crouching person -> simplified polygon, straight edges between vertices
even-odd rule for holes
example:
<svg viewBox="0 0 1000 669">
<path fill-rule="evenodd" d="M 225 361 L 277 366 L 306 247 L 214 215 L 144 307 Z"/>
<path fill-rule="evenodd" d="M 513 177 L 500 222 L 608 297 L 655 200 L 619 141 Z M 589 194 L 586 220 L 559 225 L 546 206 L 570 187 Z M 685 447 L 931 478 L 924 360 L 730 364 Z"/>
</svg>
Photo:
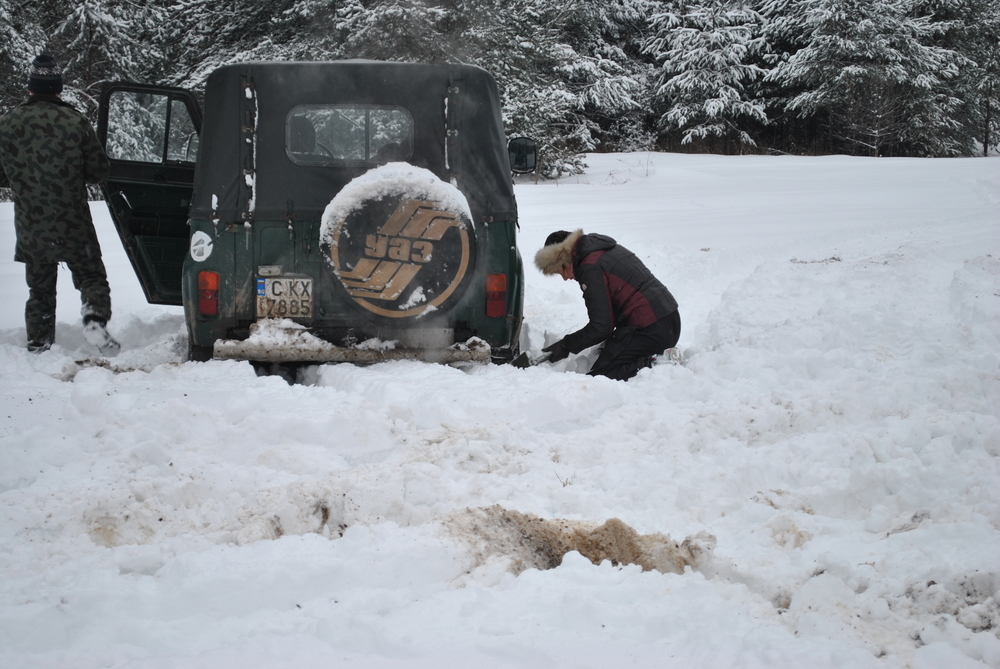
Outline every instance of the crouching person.
<svg viewBox="0 0 1000 669">
<path fill-rule="evenodd" d="M 536 266 L 546 275 L 560 275 L 565 280 L 575 279 L 581 287 L 589 318 L 586 326 L 542 350 L 550 353 L 549 362 L 556 362 L 597 344 L 604 343 L 598 358 L 588 373 L 625 381 L 636 375 L 639 369 L 651 366 L 655 356 L 676 345 L 681 331 L 681 324 L 677 302 L 668 290 L 635 255 L 607 236 L 598 234 L 584 234 L 581 229 L 574 232 L 560 231 L 551 233 L 535 257 Z"/>
<path fill-rule="evenodd" d="M 74 285 L 81 293 L 85 338 L 104 355 L 115 355 L 121 347 L 108 333 L 105 326 L 111 315 L 110 289 L 98 239 L 89 210 L 86 184 L 100 182 L 109 175 L 110 163 L 89 121 L 80 113 L 60 98 L 63 82 L 60 67 L 50 56 L 40 55 L 32 63 L 29 76 L 27 101 L 0 118 L 0 186 L 10 186 L 14 194 L 16 239 L 15 260 L 25 264 L 29 296 L 25 311 L 28 349 L 33 352 L 45 351 L 54 343 L 58 263 L 65 262 L 71 272 Z"/>
</svg>

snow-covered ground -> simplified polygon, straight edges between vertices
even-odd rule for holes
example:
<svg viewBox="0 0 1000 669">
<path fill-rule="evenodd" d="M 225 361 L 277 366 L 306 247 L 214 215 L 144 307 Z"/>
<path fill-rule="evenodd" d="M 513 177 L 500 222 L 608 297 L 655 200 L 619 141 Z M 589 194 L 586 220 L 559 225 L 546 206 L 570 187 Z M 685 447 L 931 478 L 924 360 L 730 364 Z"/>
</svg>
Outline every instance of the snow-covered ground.
<svg viewBox="0 0 1000 669">
<path fill-rule="evenodd" d="M 525 345 L 532 353 L 586 321 L 578 286 L 538 274 L 530 260 L 550 230 L 580 228 L 612 235 L 643 258 L 681 303 L 683 365 L 657 365 L 626 384 L 583 375 L 593 354 L 524 370 L 494 366 L 449 367 L 412 362 L 307 367 L 295 386 L 236 362 L 187 363 L 181 310 L 146 304 L 101 203 L 93 204 L 112 281 L 115 315 L 110 327 L 125 346 L 113 369 L 75 366 L 88 353 L 68 272 L 61 275 L 57 346 L 40 356 L 25 352 L 23 267 L 13 262 L 12 205 L 0 204 L 0 272 L 7 297 L 0 328 L 0 666 L 53 668 L 606 667 L 1000 667 L 1000 160 L 743 157 L 631 154 L 590 156 L 587 175 L 558 183 L 517 185 L 527 279 Z M 549 570 L 558 540 L 613 519 L 614 536 L 687 558 L 683 573 L 589 560 L 575 551 Z"/>
</svg>

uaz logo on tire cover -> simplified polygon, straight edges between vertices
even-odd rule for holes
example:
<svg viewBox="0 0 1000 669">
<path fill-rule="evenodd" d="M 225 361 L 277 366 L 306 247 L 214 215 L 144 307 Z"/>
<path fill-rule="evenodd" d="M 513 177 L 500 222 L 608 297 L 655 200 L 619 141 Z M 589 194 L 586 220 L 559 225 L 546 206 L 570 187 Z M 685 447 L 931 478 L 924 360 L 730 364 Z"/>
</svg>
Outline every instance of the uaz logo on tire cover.
<svg viewBox="0 0 1000 669">
<path fill-rule="evenodd" d="M 471 258 L 471 249 L 468 228 L 462 217 L 430 201 L 403 199 L 380 226 L 377 217 L 367 216 L 365 209 L 336 223 L 331 239 L 330 256 L 337 277 L 354 302 L 365 309 L 379 315 L 392 318 L 414 317 L 441 305 L 455 293 L 468 272 Z"/>
</svg>

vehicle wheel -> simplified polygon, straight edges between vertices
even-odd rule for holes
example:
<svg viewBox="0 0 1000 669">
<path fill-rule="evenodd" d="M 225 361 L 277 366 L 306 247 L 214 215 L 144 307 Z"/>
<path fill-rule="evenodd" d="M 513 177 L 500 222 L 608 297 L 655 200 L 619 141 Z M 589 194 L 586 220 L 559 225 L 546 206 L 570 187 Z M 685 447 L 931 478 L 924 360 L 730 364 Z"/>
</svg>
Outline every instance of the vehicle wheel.
<svg viewBox="0 0 1000 669">
<path fill-rule="evenodd" d="M 500 349 L 493 352 L 491 356 L 491 362 L 494 364 L 508 364 L 520 354 L 520 350 L 519 343 L 515 342 L 512 347 L 505 349 Z"/>
<path fill-rule="evenodd" d="M 361 311 L 369 320 L 395 325 L 433 313 L 442 314 L 457 302 L 470 282 L 475 264 L 476 237 L 467 202 L 462 193 L 427 170 L 402 163 L 394 163 L 374 168 L 345 186 L 324 212 L 320 238 L 327 263 L 350 304 Z"/>
<path fill-rule="evenodd" d="M 213 355 L 213 346 L 202 346 L 191 344 L 188 345 L 188 361 L 204 362 L 212 359 Z"/>
</svg>

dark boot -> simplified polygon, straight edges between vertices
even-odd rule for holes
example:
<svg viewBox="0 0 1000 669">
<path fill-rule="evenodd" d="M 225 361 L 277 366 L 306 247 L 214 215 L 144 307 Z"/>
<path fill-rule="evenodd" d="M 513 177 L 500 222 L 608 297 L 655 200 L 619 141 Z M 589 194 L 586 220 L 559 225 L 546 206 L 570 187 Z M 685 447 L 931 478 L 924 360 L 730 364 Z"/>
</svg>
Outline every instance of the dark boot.
<svg viewBox="0 0 1000 669">
<path fill-rule="evenodd" d="M 32 353 L 40 353 L 49 350 L 51 347 L 53 342 L 44 340 L 30 340 L 27 345 L 28 351 Z"/>
</svg>

